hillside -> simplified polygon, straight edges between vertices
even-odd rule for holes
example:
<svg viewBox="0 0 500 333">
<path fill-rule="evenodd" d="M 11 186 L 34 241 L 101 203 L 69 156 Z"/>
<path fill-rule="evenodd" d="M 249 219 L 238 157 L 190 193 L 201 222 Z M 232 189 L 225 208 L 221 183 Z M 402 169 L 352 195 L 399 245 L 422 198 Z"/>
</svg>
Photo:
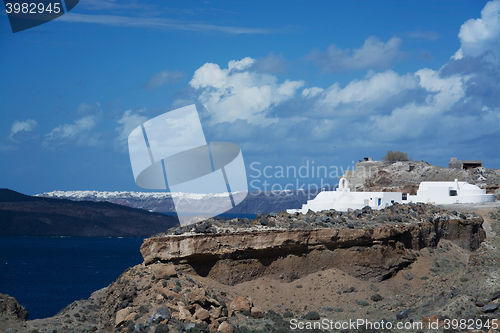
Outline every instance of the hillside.
<svg viewBox="0 0 500 333">
<path fill-rule="evenodd" d="M 165 230 L 177 224 L 177 218 L 147 211 L 123 206 L 107 202 L 96 202 L 63 200 L 28 196 L 8 189 L 0 189 L 0 236 L 73 236 L 96 237 L 146 237 Z"/>
<path fill-rule="evenodd" d="M 177 228 L 145 240 L 140 249 L 145 262 L 128 269 L 110 286 L 97 291 L 87 300 L 76 301 L 51 318 L 24 321 L 24 313 L 12 299 L 5 326 L 29 333 L 33 329 L 62 332 L 168 332 L 279 333 L 294 332 L 292 322 L 316 322 L 324 319 L 340 324 L 361 318 L 376 323 L 422 323 L 424 330 L 410 329 L 404 332 L 442 332 L 447 319 L 471 320 L 476 324 L 498 324 L 500 295 L 499 254 L 500 210 L 492 206 L 485 210 L 457 212 L 426 204 L 393 205 L 380 211 L 363 210 L 346 213 L 331 211 L 303 214 L 266 214 L 255 220 L 235 219 L 231 221 L 209 220 L 192 227 Z M 379 330 L 352 329 L 338 330 L 329 328 L 327 332 L 374 332 Z M 439 326 L 440 330 L 428 330 L 429 321 Z"/>
<path fill-rule="evenodd" d="M 426 162 L 420 161 L 408 161 L 404 162 L 387 163 L 377 162 L 382 165 L 373 168 L 374 172 L 369 177 L 365 179 L 364 186 L 356 187 L 356 191 L 400 191 L 409 193 L 415 195 L 421 181 L 454 181 L 455 179 L 479 186 L 481 188 L 486 189 L 487 193 L 494 193 L 496 197 L 496 201 L 500 199 L 500 169 L 488 169 L 483 167 L 479 167 L 468 170 L 447 168 L 438 166 L 434 166 Z"/>
</svg>

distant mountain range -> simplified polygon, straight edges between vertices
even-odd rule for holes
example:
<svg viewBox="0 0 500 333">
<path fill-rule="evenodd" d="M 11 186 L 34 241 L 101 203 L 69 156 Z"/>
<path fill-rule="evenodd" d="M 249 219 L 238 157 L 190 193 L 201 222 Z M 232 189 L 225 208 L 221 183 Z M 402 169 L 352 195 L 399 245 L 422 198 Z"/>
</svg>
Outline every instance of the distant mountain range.
<svg viewBox="0 0 500 333">
<path fill-rule="evenodd" d="M 168 213 L 175 213 L 175 207 L 172 198 L 180 198 L 180 205 L 184 202 L 189 203 L 194 209 L 193 213 L 211 213 L 225 197 L 215 194 L 211 194 L 156 192 L 112 192 L 90 191 L 54 191 L 52 192 L 38 194 L 37 197 L 50 198 L 67 199 L 77 201 L 90 201 L 99 202 L 104 201 L 135 208 L 140 208 L 155 212 Z M 281 191 L 279 192 L 249 192 L 245 200 L 232 209 L 226 212 L 228 214 L 252 214 L 277 212 L 294 208 L 300 208 L 309 200 L 313 199 L 317 194 L 315 191 L 288 191 L 290 192 Z M 207 199 L 210 199 L 210 205 L 207 205 Z"/>
<path fill-rule="evenodd" d="M 107 202 L 78 201 L 43 197 L 35 197 L 26 195 L 7 189 L 0 189 L 0 236 L 76 236 L 99 237 L 147 237 L 164 231 L 178 224 L 176 217 L 134 208 Z"/>
</svg>

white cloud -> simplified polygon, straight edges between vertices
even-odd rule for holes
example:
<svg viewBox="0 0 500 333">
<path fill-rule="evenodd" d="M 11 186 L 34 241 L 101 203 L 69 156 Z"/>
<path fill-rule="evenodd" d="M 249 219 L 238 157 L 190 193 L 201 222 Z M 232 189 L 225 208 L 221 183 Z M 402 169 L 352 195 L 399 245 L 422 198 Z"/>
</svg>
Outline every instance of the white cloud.
<svg viewBox="0 0 500 333">
<path fill-rule="evenodd" d="M 199 23 L 188 23 L 170 19 L 154 17 L 132 17 L 109 15 L 90 15 L 74 13 L 68 13 L 57 18 L 58 21 L 85 23 L 122 27 L 148 28 L 155 29 L 182 30 L 200 32 L 219 32 L 233 34 L 259 34 L 270 33 L 271 29 L 223 26 Z"/>
<path fill-rule="evenodd" d="M 352 116 L 358 114 L 366 114 L 371 112 L 390 98 L 400 93 L 405 90 L 415 89 L 418 84 L 418 77 L 411 74 L 401 76 L 390 70 L 388 71 L 374 74 L 370 74 L 362 80 L 353 80 L 342 89 L 337 82 L 324 90 L 317 87 L 307 88 L 302 91 L 302 96 L 306 98 L 316 98 L 315 108 L 315 112 L 323 116 L 330 117 L 334 116 L 339 117 Z"/>
<path fill-rule="evenodd" d="M 284 58 L 282 54 L 276 55 L 272 51 L 265 57 L 257 58 L 250 69 L 260 72 L 274 74 L 285 74 L 286 70 L 289 65 L 288 61 Z"/>
<path fill-rule="evenodd" d="M 338 48 L 336 45 L 330 45 L 325 52 L 313 51 L 309 57 L 313 60 L 315 65 L 325 72 L 336 73 L 352 70 L 371 69 L 381 70 L 390 68 L 394 62 L 400 60 L 404 57 L 404 53 L 400 49 L 402 39 L 394 37 L 385 43 L 373 36 L 365 40 L 364 44 L 360 48 L 351 50 Z"/>
<path fill-rule="evenodd" d="M 116 121 L 119 125 L 114 129 L 118 132 L 118 136 L 115 139 L 115 148 L 120 151 L 125 152 L 127 151 L 127 147 L 128 137 L 132 130 L 143 123 L 148 120 L 148 117 L 140 115 L 142 113 L 146 110 L 144 108 L 137 111 L 129 110 L 125 111 L 121 117 L 121 118 Z"/>
<path fill-rule="evenodd" d="M 467 20 L 461 27 L 458 36 L 461 42 L 461 49 L 464 56 L 478 56 L 487 51 L 493 52 L 496 64 L 500 62 L 500 1 L 490 1 L 485 6 L 481 12 L 481 18 Z"/>
<path fill-rule="evenodd" d="M 32 119 L 27 119 L 23 121 L 15 120 L 12 125 L 10 133 L 9 138 L 14 141 L 17 141 L 16 135 L 24 133 L 31 132 L 36 128 L 38 124 L 36 120 Z"/>
<path fill-rule="evenodd" d="M 323 88 L 317 87 L 312 87 L 310 88 L 305 88 L 302 92 L 302 96 L 306 98 L 309 98 L 314 97 L 323 92 L 324 90 Z"/>
<path fill-rule="evenodd" d="M 405 105 L 395 108 L 390 115 L 374 115 L 369 119 L 374 125 L 371 129 L 371 134 L 387 140 L 396 140 L 399 138 L 407 138 L 414 139 L 421 136 L 426 129 L 435 129 L 443 126 L 443 114 L 451 110 L 457 102 L 465 96 L 465 87 L 468 77 L 457 75 L 445 78 L 441 78 L 438 71 L 427 69 L 421 69 L 415 73 L 420 79 L 419 87 L 424 89 L 427 93 L 424 103 L 418 103 L 415 101 L 410 101 Z M 453 114 L 447 117 L 449 121 L 455 121 L 460 117 Z"/>
<path fill-rule="evenodd" d="M 334 83 L 324 87 L 305 87 L 302 81 L 278 80 L 276 76 L 257 71 L 255 64 L 257 60 L 250 58 L 230 62 L 226 69 L 216 64 L 205 64 L 195 72 L 190 84 L 195 90 L 194 95 L 207 111 L 212 126 L 207 126 L 208 137 L 238 143 L 246 154 L 258 159 L 262 156 L 283 163 L 281 159 L 292 161 L 307 155 L 313 159 L 325 156 L 351 156 L 384 153 L 389 149 L 401 149 L 409 152 L 412 157 L 420 159 L 432 158 L 436 161 L 445 157 L 444 164 L 450 156 L 459 152 L 465 155 L 478 156 L 483 152 L 486 160 L 489 151 L 495 151 L 500 127 L 500 111 L 498 100 L 500 93 L 500 70 L 481 58 L 472 58 L 465 48 L 460 50 L 439 70 L 423 68 L 412 73 L 400 74 L 392 70 L 378 72 L 368 71 L 367 75 L 354 80 L 345 85 Z M 348 51 L 338 50 L 340 64 L 349 69 L 369 67 L 368 56 L 370 48 L 364 46 L 358 50 Z M 385 43 L 372 43 L 376 59 L 397 60 L 401 54 L 397 40 Z M 493 18 L 492 6 L 489 2 L 483 11 L 481 20 L 490 22 L 484 26 L 492 26 Z M 335 59 L 324 52 L 323 57 L 325 61 Z M 468 42 L 461 40 L 463 45 L 480 39 L 476 36 Z M 384 61 L 378 61 L 369 66 L 383 65 Z M 340 68 L 325 67 L 325 70 L 336 71 Z M 385 48 L 391 51 L 386 53 L 379 51 Z M 357 63 L 354 59 L 364 60 Z"/>
<path fill-rule="evenodd" d="M 53 129 L 50 133 L 45 135 L 45 139 L 43 140 L 42 145 L 47 148 L 52 148 L 55 146 L 62 146 L 74 143 L 79 146 L 96 146 L 100 144 L 100 135 L 97 133 L 92 133 L 92 131 L 96 126 L 98 119 L 97 114 L 80 118 L 76 120 L 71 124 L 63 124 Z"/>
<path fill-rule="evenodd" d="M 147 90 L 153 90 L 165 84 L 172 84 L 178 81 L 184 77 L 184 73 L 177 71 L 172 72 L 168 70 L 164 70 L 151 76 L 142 87 Z"/>
<path fill-rule="evenodd" d="M 464 56 L 463 51 L 460 47 L 460 49 L 456 51 L 456 53 L 449 59 L 455 60 L 459 60 L 463 58 Z"/>
<path fill-rule="evenodd" d="M 227 69 L 221 69 L 218 64 L 207 63 L 197 70 L 189 84 L 199 92 L 198 99 L 208 112 L 212 124 L 223 122 L 233 122 L 239 119 L 247 120 L 251 124 L 267 125 L 278 120 L 268 117 L 268 110 L 294 97 L 296 91 L 304 85 L 303 81 L 286 80 L 280 84 L 275 76 L 251 71 L 251 66 L 255 63 L 254 59 L 248 57 L 238 61 L 230 61 Z"/>
</svg>

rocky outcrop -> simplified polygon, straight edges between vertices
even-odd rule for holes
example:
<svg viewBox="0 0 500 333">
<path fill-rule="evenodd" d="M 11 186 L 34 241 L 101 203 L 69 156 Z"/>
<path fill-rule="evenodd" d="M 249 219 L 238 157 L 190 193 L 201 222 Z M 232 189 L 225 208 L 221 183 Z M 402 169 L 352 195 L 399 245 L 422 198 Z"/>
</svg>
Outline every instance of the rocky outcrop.
<svg viewBox="0 0 500 333">
<path fill-rule="evenodd" d="M 149 332 L 201 331 L 206 332 L 244 332 L 249 328 L 256 331 L 271 326 L 282 332 L 290 331 L 289 318 L 348 320 L 359 314 L 374 322 L 387 318 L 391 321 L 431 320 L 456 316 L 465 319 L 475 318 L 478 311 L 490 318 L 498 317 L 498 292 L 494 284 L 498 276 L 498 246 L 491 240 L 478 244 L 484 239 L 483 220 L 478 215 L 445 210 L 432 205 L 393 205 L 379 212 L 366 209 L 344 213 L 331 211 L 292 215 L 284 213 L 262 215 L 256 220 L 210 220 L 187 227 L 177 227 L 164 234 L 146 240 L 142 248 L 145 262 L 128 269 L 111 285 L 92 294 L 91 299 L 74 302 L 53 318 L 17 323 L 16 329 L 48 331 Z M 498 231 L 499 212 L 484 216 L 486 226 Z M 477 250 L 472 253 L 463 249 Z"/>
<path fill-rule="evenodd" d="M 232 230 L 231 232 L 219 225 L 203 226 L 202 230 L 213 230 L 209 233 L 200 233 L 200 225 L 192 227 L 191 231 L 180 234 L 165 235 L 146 239 L 140 249 L 146 265 L 156 262 L 170 262 L 188 265 L 202 276 L 208 276 L 222 283 L 232 285 L 262 276 L 269 276 L 290 281 L 319 270 L 336 267 L 360 279 L 379 281 L 386 279 L 402 268 L 407 266 L 415 260 L 414 251 L 426 247 L 435 247 L 442 238 L 452 241 L 464 249 L 476 250 L 485 237 L 485 233 L 482 227 L 483 220 L 479 215 L 473 214 L 467 215 L 449 212 L 427 205 L 396 205 L 385 211 L 377 212 L 367 210 L 343 215 L 345 222 L 326 224 L 320 221 L 314 229 L 311 223 L 305 225 L 311 228 L 292 228 L 299 220 L 308 221 L 324 220 L 325 215 L 334 222 L 336 212 L 326 212 L 290 215 L 284 212 L 262 217 L 258 220 L 247 223 L 247 227 Z M 386 214 L 387 224 L 376 226 L 369 222 L 378 220 Z M 285 217 L 290 219 L 290 228 L 285 228 Z M 395 218 L 388 217 L 396 214 Z"/>
<path fill-rule="evenodd" d="M 26 321 L 28 317 L 28 313 L 25 308 L 18 303 L 16 299 L 8 295 L 2 294 L 0 292 L 0 322 L 13 321 Z"/>
<path fill-rule="evenodd" d="M 498 194 L 498 180 L 500 176 L 500 169 L 488 169 L 483 167 L 479 167 L 467 170 L 461 169 L 446 168 L 432 165 L 426 162 L 420 161 L 402 161 L 394 163 L 368 162 L 360 162 L 359 171 L 355 172 L 361 179 L 357 182 L 356 191 L 380 191 L 403 192 L 415 195 L 421 181 L 453 181 L 457 179 L 471 184 L 476 185 L 490 193 Z M 370 163 L 377 166 L 370 169 Z"/>
</svg>

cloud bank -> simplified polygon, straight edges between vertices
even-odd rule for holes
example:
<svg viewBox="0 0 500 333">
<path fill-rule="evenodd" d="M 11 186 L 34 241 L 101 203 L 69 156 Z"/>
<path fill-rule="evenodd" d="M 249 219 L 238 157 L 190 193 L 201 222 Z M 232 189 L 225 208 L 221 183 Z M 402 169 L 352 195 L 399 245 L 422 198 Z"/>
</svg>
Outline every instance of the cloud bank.
<svg viewBox="0 0 500 333">
<path fill-rule="evenodd" d="M 393 38 L 385 43 L 374 37 L 369 37 L 360 48 L 350 51 L 331 46 L 324 52 L 317 52 L 310 57 L 323 71 L 335 73 L 347 70 L 370 69 L 366 75 L 343 86 L 336 82 L 325 88 L 312 86 L 306 87 L 303 81 L 281 80 L 271 73 L 261 73 L 255 69 L 256 60 L 251 58 L 230 61 L 226 69 L 216 64 L 206 63 L 195 71 L 190 84 L 211 125 L 211 134 L 218 139 L 239 141 L 243 148 L 255 154 L 289 153 L 300 152 L 316 156 L 339 149 L 345 153 L 349 149 L 363 151 L 396 146 L 412 151 L 428 158 L 463 150 L 471 154 L 490 156 L 494 140 L 500 139 L 500 69 L 492 63 L 498 60 L 500 40 L 500 1 L 493 1 L 485 6 L 479 19 L 469 20 L 463 24 L 458 35 L 462 48 L 438 70 L 423 68 L 411 73 L 399 74 L 387 68 L 405 55 L 400 51 L 401 39 Z M 384 69 L 374 73 L 373 68 Z"/>
<path fill-rule="evenodd" d="M 296 81 L 286 80 L 280 84 L 274 75 L 266 74 L 251 70 L 255 60 L 248 57 L 238 61 L 234 60 L 229 62 L 227 69 L 221 69 L 218 64 L 207 63 L 195 71 L 192 80 L 188 83 L 199 94 L 198 99 L 208 113 L 212 124 L 223 122 L 233 122 L 239 119 L 244 119 L 251 124 L 269 125 L 279 119 L 268 116 L 271 109 L 284 102 L 293 98 L 298 89 L 304 85 L 304 81 Z"/>
<path fill-rule="evenodd" d="M 461 27 L 458 36 L 461 43 L 461 48 L 458 52 L 463 56 L 467 56 L 476 57 L 482 55 L 486 52 L 491 52 L 492 54 L 491 60 L 496 64 L 500 64 L 500 1 L 492 1 L 487 3 L 481 12 L 481 18 L 467 20 Z"/>
<path fill-rule="evenodd" d="M 394 62 L 398 61 L 404 58 L 405 54 L 399 49 L 402 43 L 402 39 L 395 37 L 392 38 L 385 43 L 373 36 L 369 36 L 360 48 L 351 50 L 349 49 L 341 49 L 334 45 L 328 46 L 327 50 L 323 52 L 316 50 L 311 53 L 307 58 L 313 60 L 314 64 L 324 72 L 337 73 L 353 70 L 373 69 L 378 70 L 382 70 L 390 68 Z"/>
</svg>

